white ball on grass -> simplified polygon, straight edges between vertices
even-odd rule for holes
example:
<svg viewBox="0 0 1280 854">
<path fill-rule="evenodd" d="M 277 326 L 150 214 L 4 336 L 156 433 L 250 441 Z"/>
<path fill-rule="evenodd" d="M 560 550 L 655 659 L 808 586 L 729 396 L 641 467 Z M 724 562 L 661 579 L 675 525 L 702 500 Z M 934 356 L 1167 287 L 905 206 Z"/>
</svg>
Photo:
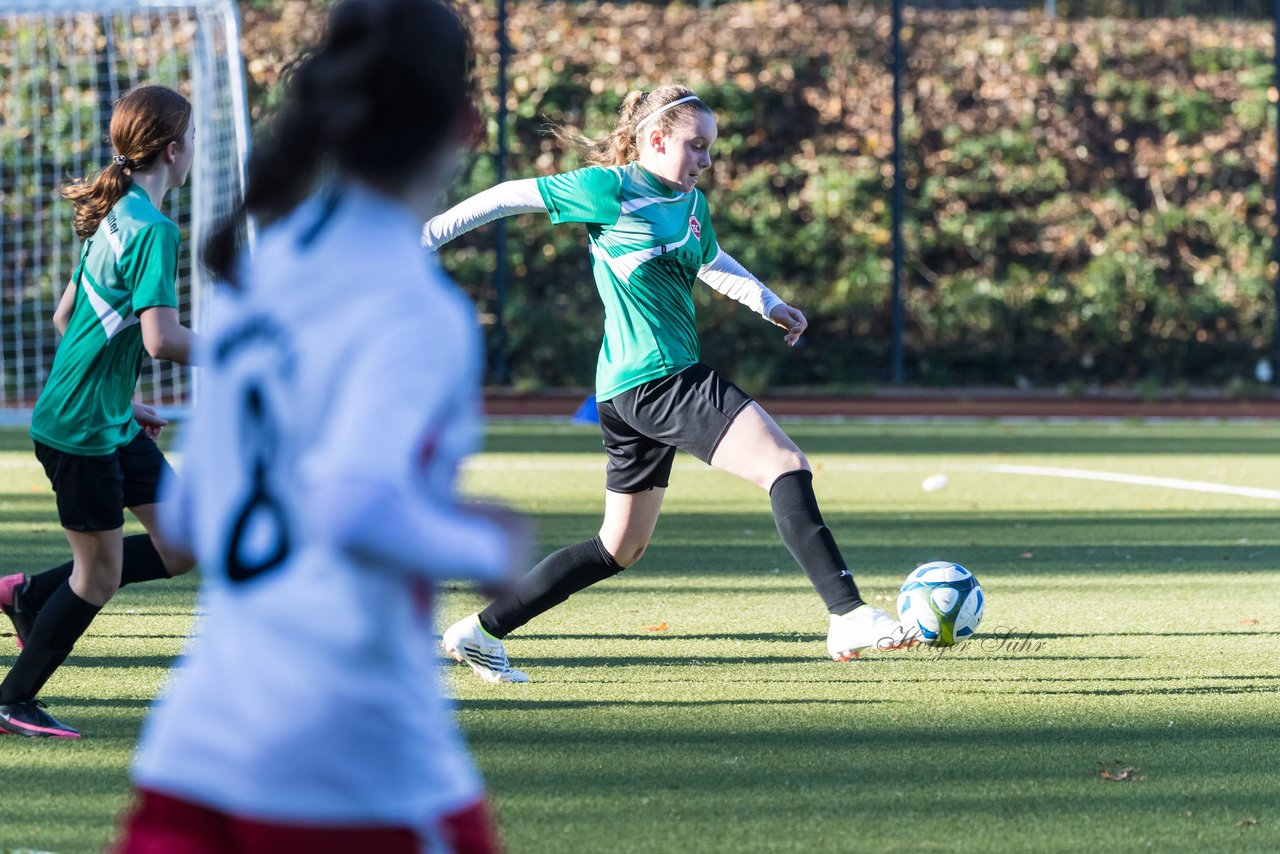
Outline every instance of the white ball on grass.
<svg viewBox="0 0 1280 854">
<path fill-rule="evenodd" d="M 924 491 L 929 492 L 936 492 L 946 487 L 950 479 L 944 474 L 934 474 L 925 478 L 922 482 L 921 486 Z"/>
</svg>

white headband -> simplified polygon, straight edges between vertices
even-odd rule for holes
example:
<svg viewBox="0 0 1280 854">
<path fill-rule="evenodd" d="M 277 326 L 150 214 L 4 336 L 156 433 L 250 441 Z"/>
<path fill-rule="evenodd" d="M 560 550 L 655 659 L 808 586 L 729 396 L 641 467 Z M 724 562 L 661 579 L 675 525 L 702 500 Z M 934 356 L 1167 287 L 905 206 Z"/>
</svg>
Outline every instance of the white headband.
<svg viewBox="0 0 1280 854">
<path fill-rule="evenodd" d="M 689 95 L 671 102 L 659 108 L 648 115 L 637 123 L 636 128 L 637 133 L 646 124 L 672 108 L 685 103 L 699 100 L 698 95 Z"/>
</svg>

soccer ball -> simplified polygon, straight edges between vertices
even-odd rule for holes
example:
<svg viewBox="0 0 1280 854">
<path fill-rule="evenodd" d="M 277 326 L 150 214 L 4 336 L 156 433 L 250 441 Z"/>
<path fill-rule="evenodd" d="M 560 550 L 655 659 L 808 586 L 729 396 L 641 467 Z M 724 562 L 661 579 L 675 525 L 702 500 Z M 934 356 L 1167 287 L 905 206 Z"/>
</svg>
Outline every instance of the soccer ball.
<svg viewBox="0 0 1280 854">
<path fill-rule="evenodd" d="M 934 561 L 920 566 L 910 573 L 900 589 L 897 604 L 900 619 L 909 638 L 914 636 L 926 644 L 937 646 L 950 646 L 971 636 L 980 623 L 983 612 L 983 592 L 976 578 L 961 565 L 945 561 Z"/>
</svg>

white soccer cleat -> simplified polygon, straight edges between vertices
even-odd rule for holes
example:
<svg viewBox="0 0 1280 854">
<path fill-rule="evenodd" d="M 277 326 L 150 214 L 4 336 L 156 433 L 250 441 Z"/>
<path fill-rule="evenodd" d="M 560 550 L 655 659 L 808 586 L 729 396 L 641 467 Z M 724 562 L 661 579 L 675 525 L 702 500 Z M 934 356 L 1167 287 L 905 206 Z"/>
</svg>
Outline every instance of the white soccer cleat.
<svg viewBox="0 0 1280 854">
<path fill-rule="evenodd" d="M 452 625 L 443 635 L 441 644 L 443 651 L 459 662 L 468 664 L 479 678 L 489 683 L 522 683 L 530 681 L 525 673 L 511 667 L 502 642 L 488 634 L 479 623 L 478 614 L 473 614 Z"/>
<path fill-rule="evenodd" d="M 831 615 L 827 643 L 830 656 L 834 661 L 847 661 L 859 657 L 861 650 L 868 649 L 885 651 L 911 646 L 916 641 L 907 635 L 899 621 L 886 612 L 865 604 L 844 615 Z"/>
</svg>

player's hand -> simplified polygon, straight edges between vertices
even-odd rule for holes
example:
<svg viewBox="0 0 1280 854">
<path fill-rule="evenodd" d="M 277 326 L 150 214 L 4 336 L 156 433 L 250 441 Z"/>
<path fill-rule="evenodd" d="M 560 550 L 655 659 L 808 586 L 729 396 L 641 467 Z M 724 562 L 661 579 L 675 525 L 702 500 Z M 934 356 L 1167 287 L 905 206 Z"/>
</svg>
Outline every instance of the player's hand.
<svg viewBox="0 0 1280 854">
<path fill-rule="evenodd" d="M 807 327 L 807 320 L 801 311 L 782 302 L 770 311 L 769 318 L 775 325 L 786 330 L 784 340 L 788 346 L 794 347 Z"/>
<path fill-rule="evenodd" d="M 139 402 L 133 402 L 133 416 L 136 422 L 141 426 L 144 433 L 153 440 L 157 439 L 168 422 L 159 416 L 155 408 Z"/>
</svg>

